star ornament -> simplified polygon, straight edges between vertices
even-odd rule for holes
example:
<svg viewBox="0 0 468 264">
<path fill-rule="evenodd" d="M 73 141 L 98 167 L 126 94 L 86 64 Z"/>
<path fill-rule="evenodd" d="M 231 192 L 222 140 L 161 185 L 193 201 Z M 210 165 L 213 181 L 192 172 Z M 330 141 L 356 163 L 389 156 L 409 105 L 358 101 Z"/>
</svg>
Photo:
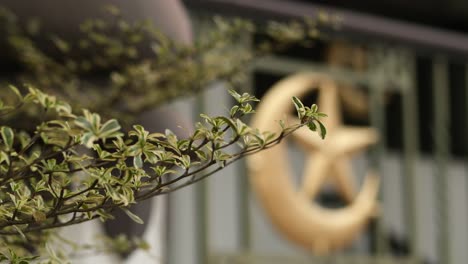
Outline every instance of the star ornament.
<svg viewBox="0 0 468 264">
<path fill-rule="evenodd" d="M 378 141 L 378 135 L 374 128 L 345 126 L 342 121 L 341 108 L 340 109 L 338 90 L 336 85 L 319 86 L 319 91 L 318 104 L 322 112 L 326 113 L 329 116 L 321 120 L 327 129 L 327 135 L 323 140 L 318 133 L 311 133 L 308 128 L 304 127 L 294 133 L 293 138 L 303 150 L 306 154 L 306 166 L 304 170 L 302 183 L 300 192 L 312 199 L 318 194 L 321 186 L 330 179 L 331 179 L 341 196 L 349 203 L 353 201 L 357 193 L 352 170 L 351 161 L 353 156 L 364 151 L 370 146 L 374 144 Z M 301 122 L 296 118 L 292 117 L 294 123 Z"/>
</svg>

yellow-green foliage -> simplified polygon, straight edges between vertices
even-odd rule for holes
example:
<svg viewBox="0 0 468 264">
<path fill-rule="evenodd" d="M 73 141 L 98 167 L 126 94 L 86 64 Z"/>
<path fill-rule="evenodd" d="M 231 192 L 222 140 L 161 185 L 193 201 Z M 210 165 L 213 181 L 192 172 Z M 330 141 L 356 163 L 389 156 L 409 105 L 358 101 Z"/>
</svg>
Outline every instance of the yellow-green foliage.
<svg viewBox="0 0 468 264">
<path fill-rule="evenodd" d="M 285 23 L 271 23 L 259 27 L 247 21 L 215 19 L 213 31 L 205 34 L 191 46 L 182 46 L 172 41 L 144 21 L 130 24 L 121 19 L 118 11 L 111 9 L 115 22 L 109 23 L 99 20 L 89 20 L 81 26 L 82 38 L 74 44 L 55 36 L 50 40 L 60 56 L 50 56 L 36 45 L 35 38 L 39 31 L 35 23 L 19 24 L 14 15 L 4 10 L 0 10 L 0 32 L 4 32 L 8 51 L 12 53 L 24 70 L 19 75 L 20 89 L 10 85 L 0 87 L 0 261 L 7 260 L 13 263 L 26 263 L 34 258 L 34 254 L 49 257 L 44 261 L 59 262 L 63 256 L 51 250 L 48 241 L 58 236 L 52 231 L 58 227 L 76 224 L 96 218 L 103 220 L 112 218 L 112 210 L 124 210 L 135 222 L 141 222 L 140 218 L 126 209 L 130 205 L 157 195 L 168 193 L 201 180 L 243 157 L 270 147 L 295 130 L 305 125 L 314 130 L 319 126 L 323 137 L 326 131 L 317 118 L 323 116 L 315 106 L 306 107 L 297 99 L 293 100 L 302 123 L 287 127 L 280 123 L 282 131 L 277 135 L 252 129 L 242 121 L 243 116 L 254 112 L 251 103 L 259 100 L 248 94 L 229 91 L 237 102 L 225 116 L 200 115 L 202 121 L 195 124 L 192 136 L 181 139 L 167 129 L 164 134 L 151 132 L 139 125 L 123 129 L 120 124 L 123 120 L 171 99 L 201 90 L 213 81 L 222 80 L 234 86 L 238 85 L 248 65 L 254 59 L 316 35 L 316 21 Z M 254 47 L 233 48 L 232 43 L 246 35 L 260 32 L 265 35 L 265 41 Z M 97 72 L 105 72 L 99 84 L 88 77 Z M 121 241 L 116 247 L 130 247 Z M 141 54 L 148 49 L 150 54 Z"/>
<path fill-rule="evenodd" d="M 293 100 L 302 123 L 288 127 L 282 126 L 282 131 L 277 135 L 252 129 L 240 119 L 246 115 L 254 112 L 251 103 L 259 100 L 247 93 L 241 94 L 231 90 L 231 94 L 237 102 L 225 116 L 211 116 L 200 114 L 203 121 L 196 123 L 193 134 L 181 140 L 169 130 L 164 133 L 151 133 L 138 124 L 125 134 L 116 119 L 102 120 L 99 114 L 84 110 L 77 113 L 65 102 L 31 87 L 26 95 L 22 95 L 15 87 L 10 86 L 11 93 L 18 99 L 12 105 L 4 104 L 0 107 L 0 120 L 15 114 L 15 110 L 35 104 L 41 112 L 42 120 L 32 119 L 36 128 L 32 131 L 23 131 L 7 126 L 0 126 L 0 242 L 6 243 L 15 236 L 19 242 L 43 240 L 48 229 L 75 224 L 97 218 L 104 220 L 112 218 L 111 212 L 117 208 L 124 210 L 135 222 L 142 222 L 139 218 L 126 209 L 130 205 L 151 197 L 171 192 L 205 178 L 244 156 L 263 150 L 275 144 L 295 130 L 305 125 L 315 130 L 315 123 L 321 124 L 318 118 L 324 116 L 315 106 L 305 107 L 297 98 Z"/>
</svg>

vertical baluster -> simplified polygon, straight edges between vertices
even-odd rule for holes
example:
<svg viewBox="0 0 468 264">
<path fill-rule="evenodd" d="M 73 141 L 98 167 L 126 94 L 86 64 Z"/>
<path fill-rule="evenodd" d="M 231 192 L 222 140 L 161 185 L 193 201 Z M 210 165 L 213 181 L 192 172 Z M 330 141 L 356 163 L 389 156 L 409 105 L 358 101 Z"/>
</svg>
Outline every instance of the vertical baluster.
<svg viewBox="0 0 468 264">
<path fill-rule="evenodd" d="M 251 249 L 251 237 L 250 210 L 250 196 L 251 198 L 250 189 L 248 175 L 248 171 L 244 160 L 240 164 L 238 169 L 239 173 L 238 182 L 237 190 L 238 204 L 238 229 L 240 234 L 239 239 L 239 247 L 242 252 L 249 254 Z M 254 93 L 254 82 L 253 78 L 254 70 L 250 70 L 247 76 L 248 76 L 245 85 L 246 92 L 247 92 L 253 95 Z"/>
<path fill-rule="evenodd" d="M 250 208 L 249 204 L 250 196 L 250 190 L 247 172 L 247 169 L 244 163 L 242 163 L 239 168 L 238 189 L 238 205 L 239 203 L 238 214 L 239 218 L 238 219 L 240 233 L 239 242 L 239 246 L 241 251 L 248 254 L 251 249 L 251 236 L 250 213 Z"/>
<path fill-rule="evenodd" d="M 195 185 L 195 196 L 197 208 L 196 214 L 197 214 L 196 226 L 195 246 L 196 246 L 197 262 L 195 263 L 202 264 L 207 263 L 209 258 L 208 239 L 208 217 L 207 219 L 208 211 L 208 202 L 207 195 L 208 197 L 207 188 L 207 181 L 201 181 Z"/>
<path fill-rule="evenodd" d="M 370 81 L 370 117 L 372 126 L 379 131 L 380 139 L 376 146 L 374 146 L 371 152 L 370 162 L 371 166 L 377 170 L 380 177 L 384 177 L 381 165 L 382 158 L 384 157 L 385 151 L 385 120 L 384 97 L 384 75 L 376 73 L 378 74 L 372 74 L 373 76 Z M 373 238 L 376 248 L 375 247 L 376 253 L 379 257 L 387 253 L 387 247 L 383 222 L 383 209 L 380 215 L 374 222 L 375 233 Z M 379 194 L 379 200 L 383 205 L 383 189 L 381 186 Z"/>
<path fill-rule="evenodd" d="M 410 55 L 406 58 L 409 60 L 407 71 L 408 81 L 403 88 L 403 139 L 404 143 L 403 150 L 403 172 L 402 174 L 404 186 L 403 186 L 405 195 L 403 207 L 404 207 L 405 224 L 407 228 L 411 255 L 417 257 L 418 255 L 418 246 L 417 239 L 418 235 L 417 222 L 417 217 L 418 215 L 416 203 L 416 186 L 415 181 L 416 171 L 416 165 L 418 158 L 419 143 L 418 140 L 419 131 L 418 122 L 418 104 L 416 94 L 417 85 L 416 81 L 415 64 L 415 58 Z"/>
<path fill-rule="evenodd" d="M 195 202 L 197 210 L 196 211 L 196 231 L 195 239 L 194 243 L 196 248 L 197 264 L 203 264 L 207 263 L 209 258 L 208 253 L 208 234 L 209 230 L 208 228 L 209 224 L 208 213 L 209 204 L 208 193 L 208 181 L 202 180 L 194 185 L 195 190 L 194 195 Z M 203 92 L 197 98 L 194 114 L 195 114 L 194 119 L 198 119 L 199 118 L 198 114 L 204 112 L 206 103 L 204 99 Z"/>
<path fill-rule="evenodd" d="M 195 239 L 194 244 L 195 242 L 196 264 L 204 264 L 209 261 L 208 250 L 208 234 L 209 230 L 208 228 L 209 224 L 208 211 L 209 206 L 208 201 L 208 183 L 206 180 L 202 180 L 194 185 L 194 197 L 196 209 Z M 203 15 L 199 15 L 193 22 L 195 31 L 195 35 L 199 36 L 203 35 L 205 31 L 210 31 L 212 24 Z M 195 108 L 193 114 L 193 120 L 199 120 L 199 114 L 205 112 L 206 104 L 203 91 L 196 97 Z"/>
<path fill-rule="evenodd" d="M 468 136 L 465 135 L 468 135 L 468 64 L 466 64 L 465 67 L 465 81 L 464 85 L 465 93 L 464 101 L 465 109 L 463 109 L 465 117 L 464 126 L 464 134 L 465 136 L 463 140 L 464 140 L 464 153 L 465 157 L 468 156 Z M 465 192 L 468 193 L 468 159 L 465 159 L 465 164 L 466 162 L 465 168 L 467 177 L 465 185 L 467 186 Z"/>
<path fill-rule="evenodd" d="M 437 241 L 439 256 L 439 263 L 451 264 L 450 255 L 449 225 L 448 218 L 449 216 L 447 194 L 448 190 L 447 165 L 447 161 L 449 153 L 449 121 L 448 98 L 449 94 L 448 75 L 448 68 L 446 59 L 442 57 L 436 57 L 433 62 L 433 75 L 434 115 L 434 140 L 435 150 L 434 154 L 435 160 L 435 186 L 436 202 L 435 200 L 436 210 L 439 214 L 437 218 L 438 222 L 435 224 L 438 226 Z"/>
<path fill-rule="evenodd" d="M 238 166 L 239 176 L 237 181 L 238 213 L 238 228 L 240 234 L 239 239 L 239 247 L 242 252 L 249 255 L 252 247 L 252 234 L 250 218 L 250 201 L 251 195 L 247 167 L 244 159 Z M 255 85 L 254 80 L 255 66 L 251 66 L 247 71 L 246 75 L 246 79 L 242 88 L 246 92 L 252 95 L 255 93 Z M 253 35 L 245 35 L 239 42 L 244 48 L 251 49 L 254 42 Z M 250 123 L 250 119 L 246 122 Z"/>
</svg>

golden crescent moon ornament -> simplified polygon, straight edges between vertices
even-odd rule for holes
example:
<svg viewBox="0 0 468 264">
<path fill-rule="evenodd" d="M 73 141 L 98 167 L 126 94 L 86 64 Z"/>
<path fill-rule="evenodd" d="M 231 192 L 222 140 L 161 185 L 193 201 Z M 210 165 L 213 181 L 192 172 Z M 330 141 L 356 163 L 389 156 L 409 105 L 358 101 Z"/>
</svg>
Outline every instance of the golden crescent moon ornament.
<svg viewBox="0 0 468 264">
<path fill-rule="evenodd" d="M 321 255 L 343 248 L 351 243 L 375 214 L 378 206 L 377 197 L 379 186 L 379 178 L 373 173 L 368 173 L 364 181 L 361 191 L 356 194 L 351 175 L 351 156 L 373 144 L 378 140 L 378 135 L 372 128 L 352 127 L 342 125 L 340 108 L 338 103 L 337 88 L 335 82 L 325 75 L 312 73 L 299 73 L 286 78 L 275 84 L 263 98 L 252 121 L 252 126 L 262 131 L 279 132 L 278 119 L 284 119 L 292 109 L 291 97 L 295 96 L 300 97 L 313 89 L 319 89 L 318 105 L 320 110 L 329 116 L 322 120 L 327 129 L 327 136 L 324 141 L 318 135 L 304 127 L 295 132 L 293 136 L 305 150 L 307 155 L 302 186 L 298 189 L 294 187 L 289 162 L 287 156 L 287 145 L 285 141 L 269 149 L 256 154 L 248 158 L 249 177 L 254 190 L 260 202 L 271 220 L 281 233 L 291 240 L 316 254 Z M 311 202 L 327 179 L 332 178 L 336 184 L 341 195 L 350 203 L 347 207 L 335 209 L 324 208 Z M 294 119 L 288 116 L 288 120 Z"/>
</svg>

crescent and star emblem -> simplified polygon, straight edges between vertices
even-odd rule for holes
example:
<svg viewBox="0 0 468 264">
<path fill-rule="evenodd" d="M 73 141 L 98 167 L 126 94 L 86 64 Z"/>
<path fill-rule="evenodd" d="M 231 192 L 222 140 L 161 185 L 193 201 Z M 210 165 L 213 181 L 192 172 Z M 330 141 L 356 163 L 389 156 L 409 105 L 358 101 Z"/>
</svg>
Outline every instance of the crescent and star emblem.
<svg viewBox="0 0 468 264">
<path fill-rule="evenodd" d="M 379 178 L 372 172 L 368 172 L 360 191 L 357 192 L 352 172 L 351 163 L 352 156 L 364 150 L 378 141 L 378 135 L 374 128 L 343 126 L 336 82 L 324 74 L 308 73 L 299 73 L 286 78 L 275 84 L 263 98 L 257 109 L 257 113 L 252 121 L 252 126 L 262 131 L 279 132 L 278 119 L 292 120 L 299 124 L 298 119 L 289 115 L 292 109 L 291 96 L 301 97 L 313 89 L 318 89 L 319 94 L 317 103 L 321 111 L 329 116 L 322 120 L 327 129 L 327 136 L 323 141 L 318 134 L 310 131 L 304 127 L 293 133 L 292 137 L 306 153 L 305 166 L 300 187 L 295 187 L 287 154 L 287 140 L 272 148 L 252 156 L 248 159 L 249 175 L 253 189 L 272 222 L 286 237 L 316 254 L 322 255 L 349 245 L 365 227 L 369 219 L 375 216 L 378 206 L 377 196 L 379 188 Z M 348 206 L 336 209 L 326 208 L 312 202 L 314 198 L 318 194 L 322 186 L 330 180 L 334 183 L 340 195 L 348 202 Z"/>
</svg>

